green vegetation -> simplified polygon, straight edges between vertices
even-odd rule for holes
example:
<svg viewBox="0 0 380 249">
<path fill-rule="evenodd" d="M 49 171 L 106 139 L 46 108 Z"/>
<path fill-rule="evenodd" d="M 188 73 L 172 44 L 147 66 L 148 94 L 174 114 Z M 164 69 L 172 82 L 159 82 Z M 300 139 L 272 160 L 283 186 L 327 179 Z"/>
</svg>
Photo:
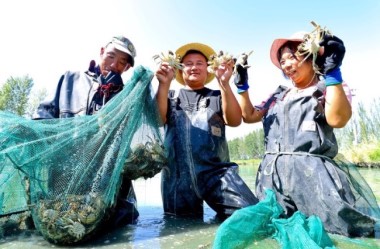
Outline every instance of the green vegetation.
<svg viewBox="0 0 380 249">
<path fill-rule="evenodd" d="M 33 86 L 33 81 L 28 75 L 23 77 L 10 77 L 2 86 L 0 90 L 0 110 L 9 111 L 21 116 L 25 114 L 30 93 Z"/>
<path fill-rule="evenodd" d="M 11 77 L 7 79 L 5 83 L 0 84 L 0 110 L 11 112 L 20 116 L 31 117 L 33 113 L 36 109 L 40 101 L 46 97 L 47 93 L 46 89 L 38 90 L 36 93 L 32 91 L 34 84 L 33 79 L 27 75 L 21 77 Z"/>
<path fill-rule="evenodd" d="M 373 166 L 378 167 L 380 166 L 380 98 L 374 99 L 366 105 L 362 102 L 358 104 L 356 109 L 353 110 L 354 114 L 352 118 L 345 128 L 336 130 L 337 137 L 340 147 L 340 151 L 347 159 L 360 165 L 369 167 Z"/>
<path fill-rule="evenodd" d="M 230 157 L 233 161 L 239 160 L 256 159 L 261 158 L 264 154 L 264 136 L 263 129 L 257 129 L 246 136 L 242 138 L 238 138 L 228 141 Z"/>
<path fill-rule="evenodd" d="M 261 160 L 259 159 L 248 159 L 246 160 L 234 160 L 234 162 L 241 166 L 244 165 L 257 165 L 259 164 Z"/>
</svg>

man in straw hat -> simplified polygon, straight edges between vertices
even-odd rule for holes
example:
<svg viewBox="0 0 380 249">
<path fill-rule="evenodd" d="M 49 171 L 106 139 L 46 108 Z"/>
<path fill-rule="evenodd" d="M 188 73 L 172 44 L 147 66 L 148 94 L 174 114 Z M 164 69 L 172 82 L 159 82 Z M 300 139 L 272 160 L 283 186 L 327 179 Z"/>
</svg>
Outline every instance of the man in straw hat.
<svg viewBox="0 0 380 249">
<path fill-rule="evenodd" d="M 211 47 L 200 43 L 190 43 L 179 48 L 176 53 L 184 67 L 176 73 L 168 63 L 162 63 L 156 73 L 159 84 L 156 96 L 162 121 L 165 126 L 166 134 L 165 144 L 169 150 L 169 171 L 162 172 L 162 194 L 164 210 L 166 214 L 203 217 L 203 200 L 216 212 L 218 216 L 223 219 L 229 216 L 236 210 L 257 203 L 257 199 L 237 173 L 238 165 L 230 161 L 227 143 L 225 135 L 225 126 L 238 126 L 241 122 L 241 109 L 230 87 L 229 83 L 233 70 L 233 60 L 224 63 L 215 70 L 215 75 L 207 72 L 208 60 L 215 52 Z M 169 90 L 171 82 L 174 77 L 184 87 L 178 91 Z M 212 90 L 204 86 L 213 80 L 216 75 L 220 90 Z"/>
</svg>

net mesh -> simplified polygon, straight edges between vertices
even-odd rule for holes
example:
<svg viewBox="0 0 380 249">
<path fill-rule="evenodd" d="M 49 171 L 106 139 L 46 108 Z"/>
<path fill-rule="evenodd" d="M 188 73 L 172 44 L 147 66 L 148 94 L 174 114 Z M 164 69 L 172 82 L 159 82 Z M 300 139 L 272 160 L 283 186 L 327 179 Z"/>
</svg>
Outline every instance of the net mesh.
<svg viewBox="0 0 380 249">
<path fill-rule="evenodd" d="M 232 216 L 225 220 L 216 231 L 216 235 L 213 244 L 213 249 L 232 248 L 254 248 L 257 243 L 267 238 L 273 238 L 278 242 L 279 248 L 285 249 L 300 248 L 361 248 L 380 248 L 377 239 L 368 240 L 351 238 L 327 233 L 325 230 L 322 222 L 318 216 L 313 216 L 307 217 L 299 211 L 295 212 L 291 217 L 287 219 L 281 218 L 282 209 L 276 200 L 275 193 L 269 189 L 266 192 L 266 198 L 255 205 L 251 206 L 235 211 Z M 380 210 L 375 197 L 371 189 L 359 172 L 355 164 L 351 163 L 344 158 L 344 156 L 339 154 L 335 159 L 336 165 L 347 174 L 352 192 L 355 197 L 355 207 L 364 214 L 372 216 L 379 225 L 380 219 Z M 265 246 L 261 248 L 271 248 Z"/>
<path fill-rule="evenodd" d="M 321 221 L 318 217 L 314 216 L 307 218 L 300 212 L 295 212 L 289 219 L 282 219 L 280 216 L 283 210 L 276 200 L 275 193 L 269 189 L 266 192 L 266 198 L 257 204 L 235 211 L 233 215 L 223 222 L 217 230 L 213 245 L 213 249 L 231 248 L 255 248 L 254 244 L 258 241 L 264 240 L 266 238 L 271 237 L 278 241 L 282 249 L 303 248 L 317 249 L 322 248 L 335 248 L 332 241 L 324 229 Z"/>
<path fill-rule="evenodd" d="M 1 169 L 0 180 L 0 215 L 4 217 L 16 213 L 30 210 L 35 226 L 47 240 L 59 244 L 70 244 L 82 241 L 90 237 L 103 221 L 107 219 L 108 210 L 114 207 L 123 177 L 131 179 L 154 177 L 166 164 L 165 154 L 157 109 L 150 84 L 153 74 L 149 69 L 140 66 L 135 69 L 131 78 L 120 93 L 110 101 L 96 115 L 61 119 L 30 120 L 5 112 L 0 112 Z"/>
</svg>

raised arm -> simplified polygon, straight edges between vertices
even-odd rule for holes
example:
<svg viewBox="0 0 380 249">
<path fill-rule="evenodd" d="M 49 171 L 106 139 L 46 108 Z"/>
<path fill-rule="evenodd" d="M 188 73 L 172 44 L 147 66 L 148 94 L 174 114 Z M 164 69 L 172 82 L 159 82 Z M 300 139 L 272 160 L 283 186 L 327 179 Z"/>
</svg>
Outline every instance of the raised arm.
<svg viewBox="0 0 380 249">
<path fill-rule="evenodd" d="M 325 114 L 327 122 L 331 127 L 338 128 L 344 127 L 350 119 L 352 114 L 351 104 L 348 100 L 342 85 L 343 80 L 340 69 L 345 53 L 345 47 L 343 41 L 336 36 L 326 35 L 320 45 L 324 48 L 323 54 L 318 58 L 319 62 L 319 65 L 323 71 L 325 80 L 326 90 Z"/>
<path fill-rule="evenodd" d="M 352 111 L 351 104 L 348 99 L 341 83 L 332 85 L 326 87 L 326 91 L 325 112 L 327 123 L 332 127 L 337 128 L 341 128 L 345 126 L 350 119 L 352 115 Z"/>
<path fill-rule="evenodd" d="M 250 97 L 248 91 L 244 91 L 239 93 L 240 97 L 240 105 L 242 110 L 242 114 L 243 120 L 245 123 L 253 123 L 260 122 L 263 116 L 264 112 L 265 111 L 260 111 L 260 110 L 254 107 L 250 99 Z"/>
<path fill-rule="evenodd" d="M 158 81 L 159 82 L 157 91 L 156 95 L 156 99 L 158 106 L 158 107 L 162 122 L 162 124 L 165 124 L 167 120 L 166 119 L 168 107 L 168 94 L 171 82 L 173 80 L 175 73 L 174 69 L 166 63 L 162 63 L 158 69 L 155 74 Z"/>
<path fill-rule="evenodd" d="M 234 83 L 237 88 L 237 92 L 240 97 L 240 105 L 242 112 L 242 118 L 245 123 L 255 123 L 261 121 L 262 115 L 263 117 L 263 113 L 254 107 L 250 99 L 248 91 L 249 87 L 248 80 L 248 68 L 249 68 L 247 59 L 249 54 L 242 53 L 239 57 L 235 66 L 235 71 L 236 73 L 234 79 Z"/>
<path fill-rule="evenodd" d="M 224 120 L 227 125 L 233 127 L 240 126 L 242 118 L 242 114 L 241 109 L 237 100 L 231 88 L 229 83 L 231 76 L 233 72 L 233 61 L 228 61 L 227 63 L 223 63 L 215 72 L 216 78 L 218 82 L 221 93 L 222 99 L 222 107 L 224 116 Z"/>
</svg>

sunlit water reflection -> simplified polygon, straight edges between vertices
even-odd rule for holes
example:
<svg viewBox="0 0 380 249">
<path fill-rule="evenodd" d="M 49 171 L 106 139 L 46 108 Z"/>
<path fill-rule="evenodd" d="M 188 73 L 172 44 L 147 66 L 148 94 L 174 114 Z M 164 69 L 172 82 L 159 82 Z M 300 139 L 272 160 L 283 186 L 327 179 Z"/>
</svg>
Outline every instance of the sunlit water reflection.
<svg viewBox="0 0 380 249">
<path fill-rule="evenodd" d="M 137 224 L 124 227 L 113 231 L 110 227 L 109 233 L 99 236 L 95 239 L 75 248 L 124 248 L 128 249 L 147 248 L 151 249 L 170 248 L 189 248 L 194 249 L 207 248 L 211 248 L 216 230 L 220 223 L 215 217 L 215 212 L 205 204 L 205 214 L 202 220 L 184 219 L 163 216 L 160 189 L 160 175 L 156 175 L 155 177 L 147 180 L 139 179 L 134 181 L 134 185 L 138 200 L 140 216 Z M 39 248 L 66 248 L 53 245 L 46 241 L 37 233 L 28 233 L 18 236 L 8 237 L 0 240 L 0 248 L 26 248 L 30 249 Z M 361 169 L 360 171 L 373 190 L 380 204 L 380 169 Z M 257 167 L 257 165 L 245 165 L 240 167 L 240 174 L 249 186 L 254 190 L 254 184 Z M 279 244 L 275 241 L 271 239 L 266 239 L 255 244 L 252 248 L 280 248 Z M 338 248 L 369 248 L 367 247 L 361 247 L 352 243 L 341 243 Z M 366 241 L 380 248 L 380 241 L 373 239 L 363 239 Z"/>
</svg>

